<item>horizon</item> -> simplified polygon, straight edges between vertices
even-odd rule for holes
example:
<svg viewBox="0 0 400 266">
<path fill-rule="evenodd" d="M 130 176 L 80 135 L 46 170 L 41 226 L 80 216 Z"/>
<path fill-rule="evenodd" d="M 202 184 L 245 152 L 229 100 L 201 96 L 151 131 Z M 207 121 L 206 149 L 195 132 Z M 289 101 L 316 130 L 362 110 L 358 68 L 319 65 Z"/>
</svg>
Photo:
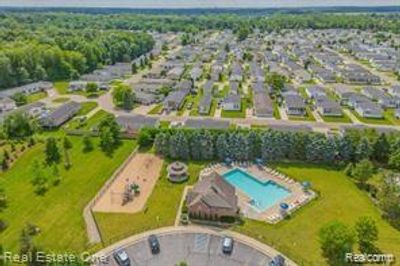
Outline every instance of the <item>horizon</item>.
<svg viewBox="0 0 400 266">
<path fill-rule="evenodd" d="M 160 8 L 171 9 L 208 9 L 212 8 L 217 9 L 226 9 L 230 8 L 243 9 L 283 8 L 302 8 L 325 7 L 375 7 L 400 6 L 400 2 L 396 0 L 381 0 L 383 1 L 371 0 L 366 1 L 360 0 L 347 1 L 345 0 L 330 0 L 326 1 L 304 0 L 268 1 L 269 2 L 254 0 L 236 0 L 232 1 L 226 0 L 205 0 L 201 1 L 197 0 L 157 0 L 153 1 L 141 0 L 85 0 L 87 1 L 73 0 L 66 1 L 64 0 L 0 0 L 0 7 L 35 8 L 118 8 L 141 9 L 156 9 Z"/>
</svg>

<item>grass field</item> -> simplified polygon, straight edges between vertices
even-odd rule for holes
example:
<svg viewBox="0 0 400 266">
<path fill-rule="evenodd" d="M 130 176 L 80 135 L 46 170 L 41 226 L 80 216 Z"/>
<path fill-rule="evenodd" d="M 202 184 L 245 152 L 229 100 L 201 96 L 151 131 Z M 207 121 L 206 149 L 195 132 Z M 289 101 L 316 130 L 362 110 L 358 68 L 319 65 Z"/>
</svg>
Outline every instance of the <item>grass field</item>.
<svg viewBox="0 0 400 266">
<path fill-rule="evenodd" d="M 96 220 L 100 228 L 103 239 L 106 245 L 124 238 L 130 235 L 165 226 L 170 226 L 174 224 L 177 211 L 181 200 L 184 187 L 195 183 L 198 177 L 200 171 L 204 165 L 203 163 L 189 163 L 189 170 L 190 178 L 188 182 L 183 184 L 173 184 L 168 181 L 166 177 L 166 163 L 163 167 L 162 173 L 149 199 L 145 210 L 139 213 L 133 214 L 115 214 L 95 213 Z"/>
<path fill-rule="evenodd" d="M 58 81 L 54 83 L 54 87 L 60 95 L 61 94 L 68 94 L 68 90 L 69 82 L 65 81 Z"/>
<path fill-rule="evenodd" d="M 97 102 L 83 102 L 85 103 L 81 103 L 81 107 L 78 113 L 78 116 L 86 115 L 87 114 L 93 110 L 98 106 Z"/>
<path fill-rule="evenodd" d="M 69 129 L 79 129 L 88 131 L 96 127 L 100 122 L 102 120 L 108 116 L 109 115 L 111 115 L 109 113 L 103 110 L 99 110 L 92 116 L 88 119 L 82 122 L 80 122 L 77 118 L 72 120 L 65 125 L 64 128 Z"/>
<path fill-rule="evenodd" d="M 391 123 L 395 125 L 400 125 L 400 120 L 395 117 L 395 109 L 388 109 L 384 111 L 384 115 L 385 119 L 389 121 Z"/>
<path fill-rule="evenodd" d="M 64 169 L 62 161 L 59 166 L 62 182 L 57 186 L 50 185 L 48 192 L 43 196 L 37 196 L 34 192 L 34 187 L 31 183 L 31 165 L 34 159 L 44 161 L 44 144 L 38 144 L 23 155 L 9 171 L 0 174 L 0 178 L 8 198 L 8 206 L 2 213 L 2 217 L 9 225 L 7 229 L 0 234 L 0 242 L 6 250 L 18 251 L 19 247 L 19 239 L 21 231 L 27 223 L 35 224 L 40 228 L 41 232 L 34 240 L 42 249 L 56 251 L 81 251 L 85 250 L 87 242 L 86 232 L 82 214 L 83 208 L 112 174 L 115 169 L 122 163 L 133 150 L 136 144 L 132 141 L 126 141 L 117 149 L 112 157 L 107 156 L 97 148 L 97 140 L 94 139 L 96 147 L 92 152 L 86 153 L 82 152 L 83 147 L 81 138 L 75 137 L 70 137 L 73 147 L 70 151 L 72 166 L 68 171 Z"/>
<path fill-rule="evenodd" d="M 343 112 L 343 115 L 338 117 L 336 116 L 322 116 L 321 114 L 321 118 L 326 122 L 339 123 L 352 123 L 351 119 L 345 114 Z"/>
<path fill-rule="evenodd" d="M 53 99 L 52 102 L 57 103 L 64 103 L 69 101 L 70 99 L 66 97 L 60 97 Z"/>
<path fill-rule="evenodd" d="M 148 114 L 153 115 L 160 114 L 163 108 L 163 105 L 161 104 L 159 104 L 157 105 L 148 112 Z"/>
<path fill-rule="evenodd" d="M 42 91 L 35 93 L 28 95 L 27 94 L 27 99 L 28 103 L 33 103 L 38 101 L 42 99 L 47 97 L 47 93 Z"/>
<path fill-rule="evenodd" d="M 68 91 L 69 83 L 68 81 L 58 81 L 54 83 L 54 87 L 60 95 L 61 94 L 73 94 L 80 95 L 84 96 L 88 98 L 96 98 L 101 95 L 105 93 L 107 91 L 102 91 L 100 90 L 96 92 L 92 93 L 91 93 L 84 91 L 76 91 L 70 92 Z"/>
<path fill-rule="evenodd" d="M 310 181 L 314 190 L 320 193 L 319 198 L 305 206 L 295 213 L 291 218 L 276 225 L 269 225 L 263 222 L 247 220 L 244 225 L 236 227 L 235 230 L 248 235 L 272 246 L 282 252 L 295 261 L 300 265 L 327 265 L 321 254 L 318 238 L 318 234 L 321 227 L 332 220 L 338 220 L 352 226 L 360 216 L 371 216 L 376 221 L 379 231 L 379 239 L 377 246 L 385 253 L 391 253 L 398 257 L 400 256 L 400 232 L 393 228 L 381 218 L 378 208 L 374 206 L 369 197 L 362 191 L 357 188 L 355 184 L 340 171 L 331 168 L 305 164 L 282 164 L 278 164 L 278 169 L 297 180 L 302 181 Z"/>
</svg>

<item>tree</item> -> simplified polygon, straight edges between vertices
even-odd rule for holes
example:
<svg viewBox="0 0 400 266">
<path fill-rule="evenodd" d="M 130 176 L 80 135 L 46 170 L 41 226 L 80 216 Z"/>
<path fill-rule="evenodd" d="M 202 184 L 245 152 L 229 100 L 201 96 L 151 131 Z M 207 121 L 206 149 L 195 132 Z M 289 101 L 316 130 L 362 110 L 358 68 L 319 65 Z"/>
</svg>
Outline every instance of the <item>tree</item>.
<svg viewBox="0 0 400 266">
<path fill-rule="evenodd" d="M 355 229 L 358 241 L 359 247 L 361 252 L 369 254 L 375 253 L 376 249 L 374 245 L 374 242 L 378 240 L 378 229 L 374 220 L 370 217 L 369 217 L 364 216 L 359 218 L 355 225 Z"/>
<path fill-rule="evenodd" d="M 83 141 L 83 152 L 89 152 L 93 150 L 93 145 L 91 139 L 91 138 L 87 133 L 85 136 L 84 134 Z"/>
<path fill-rule="evenodd" d="M 19 93 L 15 93 L 11 98 L 15 101 L 17 106 L 21 106 L 27 104 L 28 102 L 27 96 L 23 93 L 21 92 L 17 92 Z"/>
<path fill-rule="evenodd" d="M 4 156 L 1 162 L 1 169 L 4 171 L 6 171 L 9 167 L 8 161 L 7 160 Z"/>
<path fill-rule="evenodd" d="M 53 184 L 56 186 L 61 182 L 61 178 L 59 170 L 57 165 L 55 163 L 52 168 L 52 174 L 51 172 L 53 179 Z"/>
<path fill-rule="evenodd" d="M 108 117 L 102 120 L 99 125 L 100 146 L 103 151 L 110 155 L 111 155 L 114 150 L 120 143 L 120 128 L 117 122 L 116 121 L 114 116 L 108 116 Z"/>
<path fill-rule="evenodd" d="M 266 78 L 266 81 L 272 88 L 276 93 L 280 93 L 283 89 L 285 85 L 286 79 L 286 77 L 277 73 L 273 72 L 271 73 L 269 73 Z"/>
<path fill-rule="evenodd" d="M 238 36 L 238 40 L 241 41 L 245 40 L 249 35 L 251 32 L 250 28 L 248 26 L 242 25 L 238 30 L 237 34 Z"/>
<path fill-rule="evenodd" d="M 354 234 L 351 229 L 342 223 L 337 221 L 334 221 L 322 227 L 319 232 L 319 239 L 323 255 L 327 260 L 327 264 L 338 266 L 347 264 L 344 259 L 346 253 L 351 253 L 353 249 L 354 241 Z"/>
<path fill-rule="evenodd" d="M 367 137 L 362 137 L 357 147 L 355 152 L 356 160 L 359 161 L 363 160 L 364 159 L 369 159 L 372 154 L 372 148 L 369 141 Z"/>
<path fill-rule="evenodd" d="M 137 74 L 138 71 L 136 62 L 133 62 L 131 66 L 132 75 L 133 74 Z"/>
<path fill-rule="evenodd" d="M 46 193 L 48 189 L 48 177 L 45 172 L 42 166 L 43 165 L 40 165 L 38 160 L 34 160 L 31 166 L 31 172 L 33 177 L 32 179 L 32 183 L 35 187 L 35 193 L 39 195 L 42 195 Z"/>
<path fill-rule="evenodd" d="M 19 112 L 18 113 L 12 114 L 6 117 L 3 123 L 3 129 L 8 138 L 22 138 L 29 137 L 33 135 L 37 128 L 33 120 L 30 119 L 26 114 Z"/>
<path fill-rule="evenodd" d="M 133 108 L 135 96 L 133 92 L 131 87 L 129 85 L 122 83 L 120 83 L 115 86 L 112 93 L 113 99 L 113 101 L 115 105 L 124 109 L 129 110 Z"/>
<path fill-rule="evenodd" d="M 382 163 L 387 163 L 390 151 L 390 145 L 384 132 L 379 137 L 375 142 L 373 146 L 373 152 L 372 156 L 375 161 Z"/>
<path fill-rule="evenodd" d="M 378 193 L 379 205 L 384 213 L 384 217 L 396 228 L 400 229 L 400 188 L 398 185 L 398 175 L 393 173 L 383 174 Z"/>
<path fill-rule="evenodd" d="M 63 141 L 63 145 L 64 149 L 68 150 L 72 148 L 73 147 L 72 143 L 69 139 L 68 137 L 64 137 Z"/>
<path fill-rule="evenodd" d="M 374 172 L 374 168 L 372 162 L 366 159 L 364 159 L 355 165 L 352 171 L 352 177 L 356 179 L 360 184 L 364 186 L 367 181 L 371 178 Z"/>
<path fill-rule="evenodd" d="M 45 150 L 46 157 L 46 161 L 48 164 L 57 163 L 60 161 L 61 157 L 59 149 L 57 144 L 57 140 L 53 137 L 47 138 Z"/>
<path fill-rule="evenodd" d="M 86 85 L 86 91 L 89 93 L 93 93 L 97 92 L 98 88 L 98 87 L 97 83 L 93 82 L 88 82 Z"/>
<path fill-rule="evenodd" d="M 396 170 L 400 169 L 400 150 L 399 150 L 397 151 L 396 151 L 390 154 L 388 164 L 391 168 L 398 169 Z"/>
</svg>

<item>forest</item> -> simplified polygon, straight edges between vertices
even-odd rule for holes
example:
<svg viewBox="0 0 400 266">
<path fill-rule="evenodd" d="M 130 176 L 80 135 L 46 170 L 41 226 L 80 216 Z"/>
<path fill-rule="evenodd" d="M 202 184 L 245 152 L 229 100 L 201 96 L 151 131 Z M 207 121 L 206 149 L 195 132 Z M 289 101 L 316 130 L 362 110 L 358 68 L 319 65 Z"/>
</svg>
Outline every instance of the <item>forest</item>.
<svg viewBox="0 0 400 266">
<path fill-rule="evenodd" d="M 82 74 L 90 72 L 104 65 L 113 64 L 117 62 L 129 62 L 133 59 L 151 50 L 154 45 L 154 39 L 147 33 L 112 30 L 105 30 L 85 28 L 76 29 L 71 25 L 63 25 L 66 27 L 48 26 L 40 26 L 34 21 L 21 23 L 16 20 L 3 17 L 0 21 L 0 88 L 7 88 L 41 80 L 69 80 L 78 78 Z"/>
</svg>

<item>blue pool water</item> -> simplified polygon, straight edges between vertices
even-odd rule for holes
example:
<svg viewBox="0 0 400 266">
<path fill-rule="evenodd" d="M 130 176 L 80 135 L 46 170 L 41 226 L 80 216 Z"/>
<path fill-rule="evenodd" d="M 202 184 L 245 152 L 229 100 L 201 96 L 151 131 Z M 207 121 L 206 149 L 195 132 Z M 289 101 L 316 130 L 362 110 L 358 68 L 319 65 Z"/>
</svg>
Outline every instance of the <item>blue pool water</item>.
<svg viewBox="0 0 400 266">
<path fill-rule="evenodd" d="M 259 211 L 263 211 L 272 206 L 276 204 L 283 199 L 290 195 L 290 191 L 272 181 L 262 182 L 245 171 L 237 168 L 223 174 L 224 179 L 236 188 L 243 192 L 252 199 L 254 207 Z"/>
</svg>

